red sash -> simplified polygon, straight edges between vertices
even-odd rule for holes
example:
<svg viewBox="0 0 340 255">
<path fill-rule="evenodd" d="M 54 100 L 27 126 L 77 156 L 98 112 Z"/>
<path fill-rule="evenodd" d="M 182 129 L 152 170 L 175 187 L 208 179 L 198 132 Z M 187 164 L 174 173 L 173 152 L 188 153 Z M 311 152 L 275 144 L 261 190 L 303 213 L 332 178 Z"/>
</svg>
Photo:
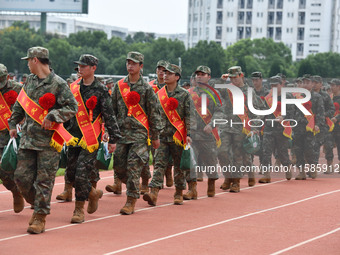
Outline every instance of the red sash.
<svg viewBox="0 0 340 255">
<path fill-rule="evenodd" d="M 292 129 L 289 125 L 289 127 L 284 127 L 283 135 L 291 139 L 292 139 Z M 272 90 L 265 98 L 265 100 L 269 107 L 270 108 L 272 107 L 272 103 L 273 99 L 272 94 Z M 273 114 L 276 118 L 280 116 L 281 116 L 281 108 L 279 111 L 277 110 L 274 111 Z"/>
<path fill-rule="evenodd" d="M 75 98 L 78 103 L 78 111 L 76 115 L 77 122 L 83 136 L 78 145 L 87 150 L 91 153 L 99 148 L 99 144 L 97 138 L 99 137 L 101 130 L 101 125 L 102 121 L 101 114 L 99 114 L 95 121 L 91 124 L 90 118 L 80 93 L 80 85 L 78 85 L 81 79 L 80 77 L 78 80 L 74 82 L 70 85 L 71 91 Z"/>
<path fill-rule="evenodd" d="M 199 102 L 201 100 L 197 93 L 196 93 L 192 87 L 191 89 L 190 87 L 189 92 L 191 95 L 197 112 L 207 126 L 209 124 L 213 116 L 212 116 L 211 112 L 207 109 L 207 113 L 206 115 L 202 115 L 201 106 Z M 221 140 L 219 136 L 217 127 L 215 127 L 214 129 L 213 127 L 212 133 L 216 141 L 216 144 L 218 148 L 221 146 Z"/>
<path fill-rule="evenodd" d="M 177 111 L 170 111 L 167 106 L 167 101 L 169 98 L 167 94 L 165 86 L 161 88 L 157 94 L 160 101 L 160 103 L 167 117 L 170 122 L 176 129 L 177 130 L 173 136 L 173 139 L 176 144 L 185 147 L 187 142 L 186 143 L 187 132 L 186 127 L 183 120 L 182 121 Z"/>
<path fill-rule="evenodd" d="M 10 129 L 8 123 L 8 119 L 9 119 L 12 113 L 1 92 L 0 93 L 0 131 L 2 131 L 7 128 L 9 131 Z"/>
<path fill-rule="evenodd" d="M 151 145 L 151 141 L 149 137 L 149 125 L 147 116 L 140 104 L 136 104 L 138 105 L 132 106 L 132 110 L 131 114 L 136 120 L 142 124 L 147 131 L 148 135 L 148 140 L 147 138 L 148 145 Z M 122 79 L 118 81 L 118 87 L 121 94 L 123 100 L 127 108 L 129 109 L 129 107 L 126 101 L 127 99 L 127 97 L 130 91 L 130 87 L 129 87 L 128 83 L 124 83 L 124 79 Z"/>
<path fill-rule="evenodd" d="M 61 151 L 63 146 L 64 142 L 68 145 L 72 145 L 73 146 L 77 145 L 78 139 L 72 136 L 64 127 L 62 123 L 53 122 L 50 129 L 55 131 L 52 136 L 50 143 L 50 146 L 55 148 L 59 152 Z M 29 116 L 39 124 L 41 125 L 44 119 L 44 111 L 45 111 L 42 107 L 27 96 L 27 95 L 23 88 L 17 98 L 18 102 Z"/>
<path fill-rule="evenodd" d="M 326 123 L 329 128 L 329 132 L 332 132 L 334 128 L 335 125 L 334 124 L 329 117 L 326 117 L 325 119 Z"/>
<path fill-rule="evenodd" d="M 149 82 L 149 83 L 152 87 L 153 88 L 155 93 L 157 93 L 159 90 L 158 86 L 155 84 L 154 83 L 156 80 L 155 79 Z"/>
<path fill-rule="evenodd" d="M 242 133 L 246 134 L 247 135 L 251 132 L 251 128 L 248 123 L 249 119 L 248 115 L 246 114 L 247 110 L 246 104 L 245 106 L 244 104 L 245 110 L 245 114 L 241 115 L 238 115 L 238 116 L 245 125 L 243 128 Z M 228 94 L 232 104 L 233 106 L 233 97 L 230 91 L 228 89 Z"/>
</svg>

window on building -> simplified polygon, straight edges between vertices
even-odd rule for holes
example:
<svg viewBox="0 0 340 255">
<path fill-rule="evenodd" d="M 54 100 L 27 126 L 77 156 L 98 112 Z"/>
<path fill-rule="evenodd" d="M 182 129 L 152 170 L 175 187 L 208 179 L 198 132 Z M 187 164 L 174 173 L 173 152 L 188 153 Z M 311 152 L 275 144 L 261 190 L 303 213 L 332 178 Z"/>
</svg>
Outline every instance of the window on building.
<svg viewBox="0 0 340 255">
<path fill-rule="evenodd" d="M 260 13 L 258 11 L 257 13 L 257 17 L 260 17 Z"/>
<path fill-rule="evenodd" d="M 269 27 L 267 30 L 267 36 L 268 38 L 272 38 L 273 40 L 274 32 L 274 28 L 273 27 Z"/>
<path fill-rule="evenodd" d="M 274 9 L 275 7 L 275 0 L 269 0 L 268 3 L 268 8 L 270 9 Z"/>
<path fill-rule="evenodd" d="M 216 39 L 221 39 L 222 37 L 222 27 L 221 26 L 217 26 L 216 29 Z"/>
<path fill-rule="evenodd" d="M 240 9 L 244 9 L 245 7 L 245 0 L 239 0 L 239 7 Z"/>
<path fill-rule="evenodd" d="M 268 15 L 268 24 L 274 24 L 274 12 L 269 12 Z"/>
<path fill-rule="evenodd" d="M 311 6 L 316 7 L 321 7 L 321 3 L 312 3 Z"/>
<path fill-rule="evenodd" d="M 193 36 L 197 36 L 197 28 L 193 28 Z"/>
<path fill-rule="evenodd" d="M 223 19 L 223 15 L 222 11 L 218 11 L 217 14 L 216 23 L 218 24 L 222 24 Z"/>
<path fill-rule="evenodd" d="M 317 38 L 321 36 L 317 34 L 316 34 L 311 34 L 310 37 L 313 38 Z"/>
<path fill-rule="evenodd" d="M 302 56 L 303 54 L 304 48 L 304 44 L 302 43 L 298 43 L 297 46 L 297 56 Z"/>
<path fill-rule="evenodd" d="M 193 14 L 193 22 L 197 22 L 198 20 L 198 14 L 194 13 L 196 14 Z"/>
<path fill-rule="evenodd" d="M 190 24 L 191 20 L 191 14 L 189 14 L 188 21 Z"/>
<path fill-rule="evenodd" d="M 203 18 L 203 14 L 201 13 L 200 13 L 200 20 L 201 22 Z"/>
<path fill-rule="evenodd" d="M 206 40 L 209 40 L 209 28 L 206 28 Z"/>
<path fill-rule="evenodd" d="M 192 0 L 189 0 L 189 7 L 192 7 Z"/>
<path fill-rule="evenodd" d="M 320 31 L 320 28 L 310 28 L 310 31 Z"/>
<path fill-rule="evenodd" d="M 277 12 L 276 15 L 276 24 L 282 24 L 282 12 Z"/>
<path fill-rule="evenodd" d="M 188 37 L 190 37 L 190 31 L 191 31 L 189 27 L 188 32 Z"/>
<path fill-rule="evenodd" d="M 252 9 L 253 7 L 253 0 L 247 0 L 247 7 L 248 9 Z"/>
<path fill-rule="evenodd" d="M 299 0 L 299 8 L 301 9 L 305 9 L 306 7 L 306 0 Z"/>
<path fill-rule="evenodd" d="M 304 40 L 304 28 L 298 28 L 298 32 L 297 39 L 300 40 Z"/>
<path fill-rule="evenodd" d="M 282 31 L 281 27 L 277 27 L 276 30 L 275 36 L 275 40 L 281 40 L 282 36 Z"/>
<path fill-rule="evenodd" d="M 252 24 L 252 12 L 247 12 L 246 15 L 246 24 Z"/>
<path fill-rule="evenodd" d="M 237 38 L 238 40 L 243 39 L 244 29 L 243 27 L 238 27 L 238 33 Z"/>
<path fill-rule="evenodd" d="M 304 25 L 305 23 L 305 12 L 299 12 L 298 23 L 300 25 Z"/>
<path fill-rule="evenodd" d="M 244 24 L 244 12 L 238 12 L 238 24 Z"/>
<path fill-rule="evenodd" d="M 283 0 L 277 0 L 277 9 L 283 9 Z"/>
<path fill-rule="evenodd" d="M 314 22 L 320 22 L 320 19 L 312 19 L 309 21 Z"/>
<path fill-rule="evenodd" d="M 320 16 L 322 14 L 320 13 L 311 13 L 311 16 Z"/>
<path fill-rule="evenodd" d="M 223 8 L 223 0 L 218 0 L 217 4 L 217 8 Z"/>
<path fill-rule="evenodd" d="M 251 38 L 251 27 L 246 27 L 245 39 L 246 38 Z"/>
<path fill-rule="evenodd" d="M 210 22 L 210 14 L 208 11 L 206 14 L 206 24 L 209 24 Z"/>
</svg>

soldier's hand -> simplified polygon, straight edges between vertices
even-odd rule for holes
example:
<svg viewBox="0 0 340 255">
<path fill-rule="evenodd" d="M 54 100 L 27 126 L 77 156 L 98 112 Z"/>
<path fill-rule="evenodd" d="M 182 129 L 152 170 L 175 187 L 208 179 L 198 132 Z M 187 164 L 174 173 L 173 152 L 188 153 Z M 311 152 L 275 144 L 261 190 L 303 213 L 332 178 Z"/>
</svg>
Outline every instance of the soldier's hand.
<svg viewBox="0 0 340 255">
<path fill-rule="evenodd" d="M 320 131 L 320 129 L 316 124 L 315 126 L 315 131 L 318 132 Z"/>
<path fill-rule="evenodd" d="M 229 76 L 229 74 L 222 74 L 221 79 L 227 80 Z"/>
<path fill-rule="evenodd" d="M 11 129 L 10 132 L 10 137 L 12 138 L 14 138 L 12 137 L 17 138 L 17 130 L 15 129 Z"/>
<path fill-rule="evenodd" d="M 208 133 L 208 134 L 212 132 L 213 129 L 212 128 L 210 125 L 206 125 L 203 130 L 204 130 L 204 132 Z"/>
<path fill-rule="evenodd" d="M 334 117 L 331 119 L 333 123 L 336 123 L 337 122 L 337 118 L 335 117 Z"/>
<path fill-rule="evenodd" d="M 49 130 L 52 126 L 52 124 L 53 122 L 45 118 L 42 123 L 41 127 L 44 129 Z"/>
<path fill-rule="evenodd" d="M 109 134 L 108 133 L 104 133 L 103 137 L 103 141 L 106 142 L 110 141 L 109 140 Z"/>
<path fill-rule="evenodd" d="M 110 144 L 109 142 L 108 147 L 109 153 L 113 153 L 114 152 L 116 148 L 116 144 Z"/>
<path fill-rule="evenodd" d="M 160 145 L 160 140 L 158 139 L 156 140 L 152 140 L 152 145 L 154 149 L 158 149 Z"/>
<path fill-rule="evenodd" d="M 188 144 L 191 144 L 192 142 L 191 136 L 190 138 L 188 135 L 186 139 Z"/>
</svg>

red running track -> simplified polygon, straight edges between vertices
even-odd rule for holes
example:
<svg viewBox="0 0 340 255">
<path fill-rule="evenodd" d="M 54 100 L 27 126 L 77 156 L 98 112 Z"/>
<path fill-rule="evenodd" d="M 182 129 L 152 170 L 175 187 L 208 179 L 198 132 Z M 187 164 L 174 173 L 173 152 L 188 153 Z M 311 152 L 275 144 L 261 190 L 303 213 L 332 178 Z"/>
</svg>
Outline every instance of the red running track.
<svg viewBox="0 0 340 255">
<path fill-rule="evenodd" d="M 338 241 L 340 237 L 340 174 L 333 174 L 325 178 L 303 181 L 275 179 L 269 184 L 258 184 L 254 187 L 247 187 L 247 178 L 241 180 L 241 192 L 237 194 L 221 191 L 219 187 L 223 179 L 217 181 L 215 198 L 206 197 L 207 180 L 198 184 L 199 200 L 186 201 L 182 206 L 172 205 L 174 188 L 166 188 L 160 191 L 157 206 L 153 208 L 140 198 L 137 202 L 135 215 L 123 216 L 118 213 L 126 199 L 125 192 L 121 195 L 105 193 L 100 202 L 98 211 L 91 215 L 86 213 L 84 224 L 69 224 L 74 207 L 74 202 L 64 203 L 56 202 L 55 196 L 63 190 L 63 177 L 58 177 L 53 191 L 51 215 L 47 216 L 46 232 L 38 235 L 28 235 L 26 231 L 32 211 L 28 206 L 23 212 L 16 214 L 12 211 L 12 201 L 11 194 L 1 184 L 0 191 L 1 202 L 0 207 L 0 254 L 132 254 L 289 254 L 340 254 L 340 245 Z M 97 186 L 104 190 L 105 186 L 113 182 L 112 171 L 101 172 L 101 180 Z"/>
</svg>

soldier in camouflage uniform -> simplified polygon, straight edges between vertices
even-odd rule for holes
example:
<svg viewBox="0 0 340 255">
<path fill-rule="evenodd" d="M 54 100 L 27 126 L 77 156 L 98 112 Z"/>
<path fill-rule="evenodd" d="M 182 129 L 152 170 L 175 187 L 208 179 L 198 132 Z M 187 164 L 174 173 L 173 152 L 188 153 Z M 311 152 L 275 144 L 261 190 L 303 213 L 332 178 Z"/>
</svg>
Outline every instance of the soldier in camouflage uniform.
<svg viewBox="0 0 340 255">
<path fill-rule="evenodd" d="M 311 130 L 307 131 L 308 121 L 302 111 L 297 109 L 295 112 L 295 116 L 293 119 L 297 121 L 297 125 L 294 129 L 294 147 L 296 155 L 297 161 L 296 165 L 300 172 L 298 176 L 296 176 L 295 180 L 306 180 L 305 166 L 306 160 L 309 165 L 311 176 L 314 180 L 317 176 L 316 165 L 318 161 L 317 156 L 315 150 L 315 134 L 320 133 L 320 128 L 325 120 L 325 116 L 324 105 L 322 98 L 319 94 L 313 91 L 313 86 L 310 74 L 303 75 L 304 88 L 311 92 L 311 97 L 310 101 L 312 105 L 311 111 L 315 117 L 315 126 L 310 125 L 310 129 Z"/>
<path fill-rule="evenodd" d="M 270 183 L 271 179 L 269 167 L 271 166 L 271 162 L 272 152 L 276 149 L 278 158 L 287 171 L 286 174 L 287 181 L 291 179 L 290 163 L 288 151 L 289 144 L 288 143 L 288 139 L 292 139 L 291 134 L 292 136 L 291 127 L 289 133 L 288 128 L 284 129 L 284 127 L 280 124 L 286 119 L 292 119 L 294 115 L 294 109 L 293 105 L 287 105 L 286 110 L 286 115 L 281 115 L 281 108 L 280 106 L 276 108 L 275 112 L 269 115 L 265 115 L 265 124 L 263 133 L 263 157 L 261 165 L 267 169 L 264 172 L 264 177 L 259 180 L 259 183 Z M 270 84 L 272 88 L 277 88 L 278 104 L 281 103 L 281 96 L 282 80 L 280 76 L 275 76 L 270 78 Z M 268 101 L 272 100 L 272 92 L 271 90 L 270 95 L 266 96 L 265 101 L 268 110 L 272 105 L 268 105 Z M 287 94 L 285 98 L 293 98 L 292 94 Z M 285 125 L 289 125 L 291 123 L 284 123 Z M 275 120 L 275 122 L 269 121 L 271 120 Z M 277 115 L 275 117 L 274 113 Z"/>
<path fill-rule="evenodd" d="M 192 147 L 197 159 L 197 166 L 206 169 L 205 173 L 208 175 L 208 186 L 207 193 L 208 197 L 215 197 L 215 182 L 218 178 L 217 167 L 218 162 L 217 159 L 217 143 L 220 147 L 221 140 L 217 134 L 215 138 L 212 133 L 213 119 L 223 119 L 224 117 L 222 107 L 217 96 L 204 84 L 208 84 L 211 77 L 211 71 L 209 67 L 205 66 L 198 66 L 195 72 L 196 74 L 196 81 L 199 85 L 193 88 L 189 91 L 192 96 L 195 94 L 200 98 L 206 92 L 203 90 L 210 90 L 214 97 L 216 105 L 212 99 L 210 99 L 207 105 L 207 110 L 211 116 L 210 122 L 206 124 L 200 115 L 201 111 L 196 109 L 195 105 L 192 106 L 195 110 L 196 115 L 192 116 L 197 124 L 197 128 L 195 130 L 191 129 Z M 196 169 L 193 169 L 189 172 L 188 170 L 186 179 L 188 183 L 189 191 L 182 197 L 187 200 L 197 199 L 197 176 Z M 200 108 L 201 101 L 199 102 L 193 98 L 195 104 Z M 214 170 L 210 167 L 216 168 Z"/>
<path fill-rule="evenodd" d="M 0 179 L 2 180 L 3 184 L 8 190 L 12 192 L 13 198 L 13 208 L 15 213 L 21 212 L 24 208 L 24 200 L 14 181 L 14 171 L 10 171 L 7 169 L 2 169 L 0 166 Z M 0 92 L 2 97 L 6 98 L 6 93 L 11 91 L 15 91 L 19 95 L 21 88 L 21 84 L 17 82 L 12 80 L 8 80 L 8 72 L 6 66 L 0 63 Z M 7 144 L 10 138 L 9 131 L 5 126 L 0 132 L 0 160 L 3 153 L 4 148 Z M 11 110 L 13 106 L 6 102 Z M 10 118 L 10 112 L 7 117 Z M 4 121 L 6 120 L 1 120 Z"/>
<path fill-rule="evenodd" d="M 79 145 L 74 147 L 68 146 L 66 173 L 68 181 L 75 187 L 75 198 L 76 196 L 75 207 L 71 223 L 82 223 L 84 220 L 84 203 L 88 199 L 88 204 L 87 213 L 94 213 L 97 209 L 98 205 L 98 201 L 102 196 L 103 192 L 95 188 L 91 183 L 91 175 L 97 176 L 98 171 L 95 167 L 95 163 L 97 155 L 97 149 L 92 151 Z M 87 54 L 80 55 L 79 61 L 73 63 L 78 64 L 79 72 L 82 78 L 78 84 L 74 84 L 71 86 L 79 86 L 80 95 L 88 113 L 90 111 L 85 103 L 92 97 L 96 97 L 97 102 L 94 109 L 91 109 L 93 113 L 93 123 L 100 114 L 105 121 L 105 126 L 109 135 L 109 141 L 108 145 L 109 153 L 112 153 L 115 149 L 117 140 L 121 137 L 117 122 L 112 107 L 112 101 L 107 89 L 94 75 L 96 69 L 98 64 L 98 59 L 94 56 Z M 72 117 L 65 125 L 67 129 L 72 135 L 80 140 L 86 135 L 79 125 L 76 117 Z M 97 139 L 99 145 L 102 142 L 100 133 Z"/>
<path fill-rule="evenodd" d="M 129 52 L 126 59 L 126 66 L 129 73 L 127 77 L 115 84 L 112 94 L 113 108 L 121 131 L 122 137 L 117 144 L 117 148 L 114 155 L 114 169 L 116 178 L 126 184 L 127 192 L 127 200 L 125 205 L 120 211 L 121 214 L 133 214 L 136 201 L 140 197 L 139 188 L 141 173 L 142 169 L 149 160 L 148 143 L 148 139 L 152 140 L 152 145 L 156 150 L 160 145 L 159 134 L 162 128 L 159 107 L 159 103 L 155 94 L 152 88 L 143 78 L 139 73 L 143 67 L 144 56 L 138 52 Z M 122 96 L 125 91 L 119 91 L 124 84 L 129 87 L 130 91 L 128 95 L 138 94 L 140 98 L 139 103 L 135 104 L 134 107 L 140 106 L 143 110 L 148 121 L 149 129 L 149 133 L 142 123 L 129 113 L 131 106 L 127 105 Z M 105 189 L 113 187 L 111 185 Z"/>
<path fill-rule="evenodd" d="M 14 179 L 17 185 L 27 202 L 34 206 L 34 211 L 27 230 L 30 233 L 40 233 L 44 231 L 46 215 L 50 213 L 50 201 L 56 173 L 58 169 L 59 159 L 60 153 L 49 145 L 54 131 L 49 129 L 52 127 L 53 122 L 60 123 L 66 122 L 76 114 L 77 110 L 77 103 L 66 82 L 49 69 L 49 53 L 46 48 L 38 47 L 34 47 L 29 49 L 26 57 L 22 58 L 28 61 L 28 66 L 32 74 L 27 78 L 27 83 L 23 88 L 29 98 L 38 104 L 41 97 L 48 93 L 52 93 L 55 97 L 55 104 L 50 108 L 41 125 L 27 114 L 18 101 L 14 104 L 12 114 L 9 123 L 11 137 L 16 137 L 16 124 L 25 119 L 22 129 L 22 136 L 19 147 L 17 168 L 14 174 Z"/>
<path fill-rule="evenodd" d="M 325 118 L 331 119 L 334 116 L 335 110 L 334 106 L 333 101 L 328 94 L 324 91 L 322 89 L 323 84 L 322 79 L 320 76 L 314 75 L 316 76 L 312 76 L 312 80 L 313 88 L 315 92 L 320 94 L 323 100 L 324 107 L 325 113 Z M 321 146 L 325 143 L 326 140 L 330 140 L 332 136 L 330 123 L 327 125 L 326 119 L 321 123 L 320 130 L 320 134 L 319 132 L 316 136 L 316 148 L 315 146 L 317 160 L 319 160 L 320 154 L 320 150 Z M 325 155 L 327 162 L 328 173 L 332 167 L 333 162 L 331 161 L 333 160 L 332 153 L 332 149 L 329 149 L 329 147 L 325 146 Z"/>
<path fill-rule="evenodd" d="M 164 178 L 164 174 L 167 167 L 170 155 L 171 155 L 174 163 L 174 179 L 176 190 L 174 197 L 174 204 L 179 205 L 183 203 L 183 191 L 186 187 L 184 170 L 180 169 L 180 164 L 183 148 L 181 145 L 176 144 L 174 136 L 178 131 L 169 120 L 165 112 L 167 106 L 162 106 L 161 114 L 163 123 L 165 123 L 165 127 L 162 131 L 160 137 L 161 142 L 160 146 L 156 152 L 155 159 L 155 167 L 152 180 L 149 185 L 151 191 L 143 195 L 143 200 L 147 201 L 149 205 L 156 205 L 159 189 L 162 188 Z M 187 143 L 191 143 L 190 132 L 190 105 L 193 103 L 189 92 L 178 85 L 178 82 L 181 76 L 181 68 L 173 64 L 168 64 L 166 68 L 165 78 L 166 86 L 162 89 L 165 89 L 169 99 L 172 98 L 178 102 L 178 106 L 175 110 L 178 114 L 180 118 L 184 123 L 187 134 L 187 137 L 182 137 L 182 143 L 185 144 L 185 138 Z M 160 96 L 161 91 L 159 91 L 157 96 Z"/>
<path fill-rule="evenodd" d="M 333 100 L 334 104 L 337 104 L 336 110 L 333 118 L 331 119 L 335 126 L 334 125 L 334 129 L 332 133 L 333 139 L 332 141 L 335 142 L 337 148 L 338 160 L 338 165 L 340 162 L 340 112 L 338 108 L 340 104 L 340 79 L 333 79 L 329 82 L 333 95 Z M 332 159 L 333 160 L 334 155 L 331 156 L 333 156 Z M 332 146 L 333 148 L 333 143 Z"/>
<path fill-rule="evenodd" d="M 241 166 L 251 167 L 251 156 L 243 150 L 243 140 L 246 138 L 245 129 L 242 124 L 236 124 L 230 125 L 230 121 L 238 123 L 242 122 L 239 116 L 233 114 L 233 104 L 227 90 L 221 90 L 222 97 L 224 98 L 226 103 L 223 106 L 223 110 L 225 115 L 225 119 L 228 120 L 228 124 L 218 125 L 221 130 L 222 145 L 218 150 L 218 157 L 221 168 L 230 166 L 234 167 L 233 171 L 225 171 L 223 172 L 225 180 L 220 189 L 226 190 L 230 188 L 230 192 L 234 192 L 236 193 L 240 191 L 240 180 L 244 174 L 241 171 Z M 228 74 L 222 76 L 222 78 L 230 77 L 232 84 L 242 90 L 245 98 L 245 105 L 249 110 L 247 103 L 246 96 L 247 98 L 248 85 L 244 83 L 243 78 L 244 76 L 240 66 L 233 66 L 228 69 Z M 263 103 L 260 98 L 256 96 L 255 92 L 253 92 L 253 106 L 257 109 L 263 108 Z M 255 183 L 253 172 L 248 172 L 248 184 L 252 187 Z M 248 110 L 245 110 L 245 114 L 251 119 L 260 119 Z M 255 133 L 259 130 L 251 128 Z"/>
</svg>

